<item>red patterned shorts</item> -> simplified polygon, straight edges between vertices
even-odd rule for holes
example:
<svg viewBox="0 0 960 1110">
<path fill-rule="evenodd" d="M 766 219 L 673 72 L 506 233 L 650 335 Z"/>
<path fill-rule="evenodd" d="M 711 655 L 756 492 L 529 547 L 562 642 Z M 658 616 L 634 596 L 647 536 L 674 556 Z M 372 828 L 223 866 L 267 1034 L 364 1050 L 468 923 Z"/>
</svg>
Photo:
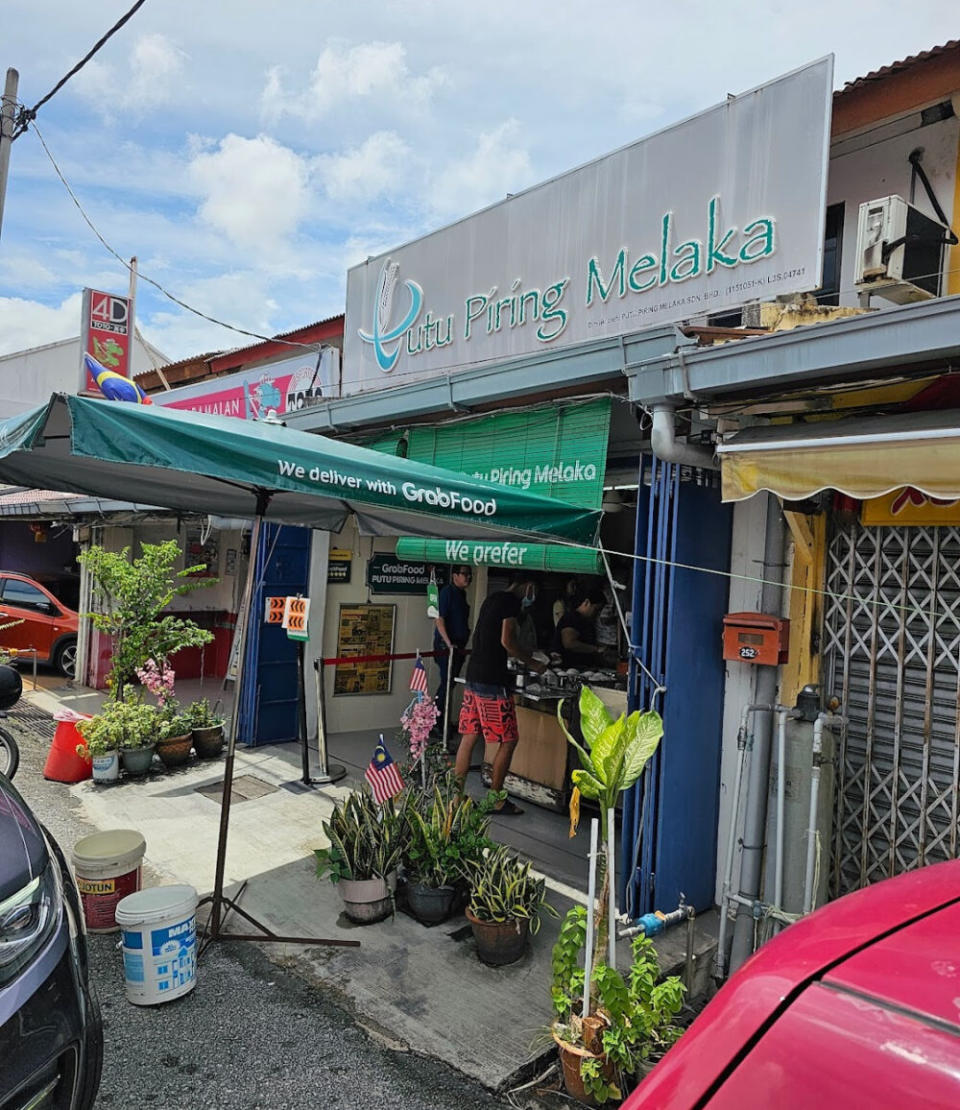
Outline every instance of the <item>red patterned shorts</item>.
<svg viewBox="0 0 960 1110">
<path fill-rule="evenodd" d="M 510 694 L 489 695 L 478 693 L 468 685 L 465 690 L 457 728 L 462 735 L 471 734 L 481 734 L 487 743 L 516 743 L 518 739 L 518 730 L 514 699 Z"/>
</svg>

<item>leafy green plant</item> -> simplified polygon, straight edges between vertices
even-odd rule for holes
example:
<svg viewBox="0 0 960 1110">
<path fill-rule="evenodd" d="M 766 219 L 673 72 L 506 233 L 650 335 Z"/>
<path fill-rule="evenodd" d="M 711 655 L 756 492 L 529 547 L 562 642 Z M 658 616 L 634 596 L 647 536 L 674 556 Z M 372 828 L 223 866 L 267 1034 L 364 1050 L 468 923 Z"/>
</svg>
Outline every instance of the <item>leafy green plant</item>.
<svg viewBox="0 0 960 1110">
<path fill-rule="evenodd" d="M 193 726 L 191 718 L 188 714 L 180 712 L 166 712 L 162 710 L 157 713 L 157 739 L 161 741 L 184 736 L 192 732 Z"/>
<path fill-rule="evenodd" d="M 157 737 L 157 711 L 151 706 L 132 699 L 122 702 L 109 698 L 95 717 L 77 722 L 77 730 L 85 742 L 77 748 L 79 754 L 89 755 L 100 754 L 119 749 L 138 749 L 154 743 Z"/>
<path fill-rule="evenodd" d="M 175 573 L 173 568 L 180 555 L 180 548 L 176 539 L 159 544 L 142 544 L 140 558 L 130 559 L 130 547 L 114 553 L 96 545 L 77 557 L 89 573 L 102 598 L 102 608 L 87 615 L 98 630 L 113 638 L 112 666 L 107 681 L 113 696 L 120 701 L 124 700 L 127 687 L 133 684 L 137 670 L 150 660 L 163 661 L 185 647 L 200 646 L 213 640 L 212 633 L 199 628 L 193 621 L 163 612 L 174 598 L 214 584 L 218 580 L 189 578 L 203 565 L 189 567 Z"/>
<path fill-rule="evenodd" d="M 353 791 L 344 802 L 335 806 L 329 820 L 321 824 L 329 843 L 328 847 L 315 850 L 317 878 L 328 877 L 335 884 L 342 879 L 367 880 L 377 877 L 384 878 L 397 868 L 403 854 L 408 834 L 408 821 L 406 797 L 397 802 L 391 799 L 379 806 L 366 791 Z"/>
<path fill-rule="evenodd" d="M 580 691 L 579 716 L 583 743 L 578 742 L 565 723 L 558 704 L 557 714 L 560 725 L 577 754 L 581 767 L 570 774 L 574 786 L 570 806 L 572 829 L 576 824 L 581 796 L 598 803 L 601 811 L 601 838 L 605 844 L 598 861 L 598 885 L 600 889 L 595 920 L 593 963 L 598 963 L 604 956 L 608 938 L 607 912 L 609 884 L 609 872 L 606 864 L 608 813 L 614 809 L 619 794 L 635 784 L 657 747 L 663 734 L 662 718 L 655 710 L 622 714 L 614 720 L 601 699 L 585 685 Z"/>
<path fill-rule="evenodd" d="M 411 795 L 410 814 L 410 839 L 404 859 L 407 876 L 411 880 L 434 888 L 451 885 L 464 876 L 471 863 L 482 860 L 484 853 L 494 845 L 487 835 L 490 815 L 503 794 L 491 791 L 478 803 L 460 796 L 458 783 L 451 773 L 435 782 L 433 790 L 419 796 Z"/>
<path fill-rule="evenodd" d="M 226 718 L 214 708 L 212 708 L 208 699 L 204 698 L 193 702 L 186 708 L 186 713 L 190 720 L 192 729 L 210 728 L 223 726 Z"/>
<path fill-rule="evenodd" d="M 638 935 L 631 944 L 632 960 L 626 976 L 602 963 L 595 966 L 591 976 L 595 1007 L 590 1010 L 600 1016 L 599 1039 L 605 1058 L 582 1058 L 580 1068 L 585 1090 L 599 1103 L 621 1098 L 625 1084 L 639 1079 L 644 1067 L 664 1053 L 682 1033 L 674 1020 L 682 1007 L 685 988 L 676 975 L 660 981 L 657 954 L 651 939 Z M 553 951 L 552 998 L 557 1019 L 553 1028 L 562 1041 L 586 1046 L 591 1026 L 576 1013 L 584 992 L 584 973 L 579 963 L 586 933 L 586 909 L 577 905 L 568 912 Z M 615 1075 L 611 1081 L 605 1063 L 612 1064 Z"/>
<path fill-rule="evenodd" d="M 462 869 L 470 884 L 471 894 L 468 906 L 471 913 L 480 921 L 501 923 L 523 919 L 529 920 L 531 935 L 539 931 L 542 910 L 557 917 L 556 910 L 546 900 L 546 883 L 544 879 L 537 879 L 530 874 L 531 861 L 522 861 L 505 845 L 497 845 L 478 860 L 465 860 Z"/>
</svg>

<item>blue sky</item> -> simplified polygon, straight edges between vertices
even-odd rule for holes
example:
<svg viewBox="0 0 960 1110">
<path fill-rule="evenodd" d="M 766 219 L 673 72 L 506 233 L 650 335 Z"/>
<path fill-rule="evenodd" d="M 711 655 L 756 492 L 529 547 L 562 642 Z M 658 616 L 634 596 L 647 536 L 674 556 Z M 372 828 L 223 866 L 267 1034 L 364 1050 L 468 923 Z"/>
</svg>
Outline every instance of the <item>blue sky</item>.
<svg viewBox="0 0 960 1110">
<path fill-rule="evenodd" d="M 838 84 L 955 36 L 955 0 L 807 3 L 683 0 L 667 5 L 528 0 L 467 5 L 448 0 L 333 3 L 316 0 L 274 0 L 271 5 L 235 0 L 149 0 L 88 66 L 39 111 L 37 123 L 54 157 L 101 234 L 124 258 L 137 255 L 139 269 L 200 310 L 251 331 L 271 334 L 341 312 L 348 266 L 685 117 L 832 51 Z M 124 293 L 128 276 L 84 224 L 33 133 L 14 143 L 0 248 L 0 354 L 77 335 L 83 286 Z M 32 106 L 129 6 L 131 0 L 5 0 L 1 66 L 20 71 L 20 100 Z M 138 325 L 171 359 L 252 341 L 188 314 L 142 281 L 138 291 Z"/>
</svg>

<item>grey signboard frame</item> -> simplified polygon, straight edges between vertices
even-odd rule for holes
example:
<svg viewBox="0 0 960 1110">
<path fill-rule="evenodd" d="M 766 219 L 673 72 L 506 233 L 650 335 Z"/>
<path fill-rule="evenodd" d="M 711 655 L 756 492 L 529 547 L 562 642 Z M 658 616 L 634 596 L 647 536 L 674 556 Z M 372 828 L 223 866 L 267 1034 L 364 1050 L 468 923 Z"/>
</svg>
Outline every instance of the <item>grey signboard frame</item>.
<svg viewBox="0 0 960 1110">
<path fill-rule="evenodd" d="M 480 362 L 510 359 L 732 309 L 749 302 L 817 288 L 821 281 L 834 57 L 828 56 L 666 129 L 509 198 L 445 228 L 353 267 L 348 274 L 342 390 L 348 394 L 426 379 Z"/>
</svg>

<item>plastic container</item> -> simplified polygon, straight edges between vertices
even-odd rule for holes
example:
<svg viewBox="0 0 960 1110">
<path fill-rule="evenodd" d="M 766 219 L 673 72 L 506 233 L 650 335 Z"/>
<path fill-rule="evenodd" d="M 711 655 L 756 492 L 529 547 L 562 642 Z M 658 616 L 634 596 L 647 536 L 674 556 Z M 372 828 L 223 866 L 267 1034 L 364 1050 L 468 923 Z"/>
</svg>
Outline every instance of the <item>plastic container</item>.
<svg viewBox="0 0 960 1110">
<path fill-rule="evenodd" d="M 78 755 L 76 748 L 84 742 L 76 728 L 75 720 L 60 720 L 57 724 L 43 772 L 44 779 L 66 783 L 76 783 L 92 778 L 92 768 L 91 761 Z"/>
<path fill-rule="evenodd" d="M 181 997 L 193 990 L 196 980 L 196 911 L 198 899 L 196 890 L 190 885 L 172 885 L 148 889 L 124 898 L 116 908 L 116 920 L 122 931 L 122 948 L 127 1000 L 136 1005 L 155 1005 Z"/>
<path fill-rule="evenodd" d="M 120 829 L 103 831 L 83 838 L 75 844 L 72 856 L 72 863 L 81 897 L 87 929 L 92 932 L 115 932 L 118 928 L 115 918 L 116 908 L 122 899 L 140 890 L 142 861 L 145 851 L 145 840 L 141 834 L 133 830 Z"/>
</svg>

